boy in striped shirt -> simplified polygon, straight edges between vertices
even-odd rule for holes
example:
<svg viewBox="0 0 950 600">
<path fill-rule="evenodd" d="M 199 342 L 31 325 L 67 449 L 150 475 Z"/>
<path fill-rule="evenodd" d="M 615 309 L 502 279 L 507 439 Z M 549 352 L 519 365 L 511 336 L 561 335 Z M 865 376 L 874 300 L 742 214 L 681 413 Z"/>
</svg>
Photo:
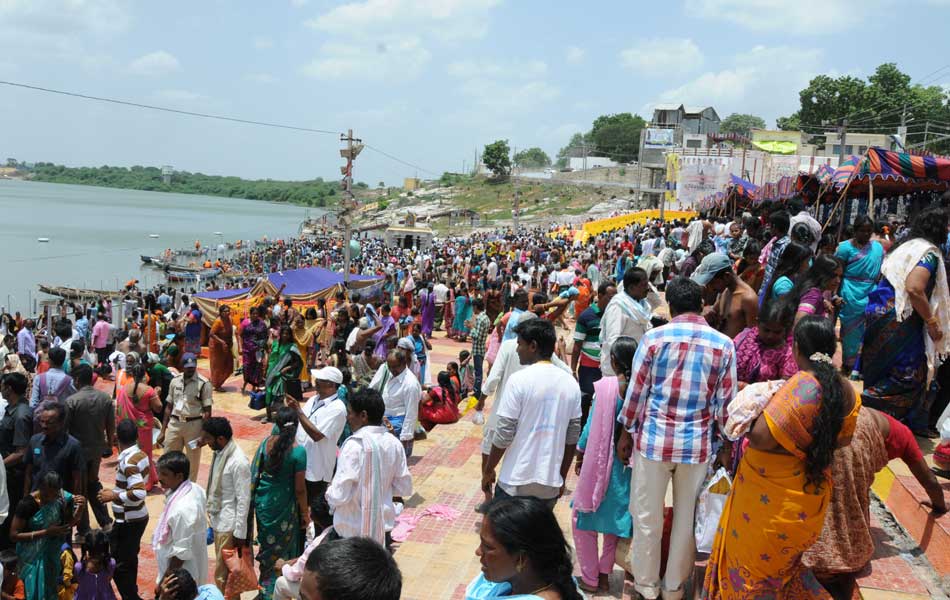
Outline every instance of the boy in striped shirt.
<svg viewBox="0 0 950 600">
<path fill-rule="evenodd" d="M 149 469 L 149 458 L 137 446 L 138 432 L 135 423 L 130 419 L 125 419 L 115 426 L 119 449 L 118 461 L 114 490 L 101 490 L 98 495 L 100 502 L 112 502 L 114 524 L 110 533 L 110 551 L 116 562 L 114 581 L 123 600 L 140 600 L 137 584 L 138 556 L 141 540 L 148 522 L 148 513 L 145 504 L 146 492 L 146 479 Z"/>
</svg>

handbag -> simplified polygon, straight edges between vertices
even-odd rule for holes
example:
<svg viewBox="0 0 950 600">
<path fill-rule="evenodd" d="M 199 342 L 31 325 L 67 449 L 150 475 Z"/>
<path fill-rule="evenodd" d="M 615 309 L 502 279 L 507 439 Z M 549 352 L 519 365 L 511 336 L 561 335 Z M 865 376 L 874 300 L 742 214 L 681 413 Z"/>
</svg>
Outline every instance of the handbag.
<svg viewBox="0 0 950 600">
<path fill-rule="evenodd" d="M 257 576 L 254 569 L 251 550 L 248 546 L 239 555 L 237 548 L 226 548 L 221 550 L 221 554 L 229 573 L 225 587 L 224 594 L 226 598 L 236 597 L 245 592 L 259 591 Z"/>
<path fill-rule="evenodd" d="M 266 392 L 262 391 L 258 392 L 253 391 L 249 393 L 250 400 L 249 398 L 248 408 L 255 410 L 261 410 L 265 408 Z"/>
<path fill-rule="evenodd" d="M 696 547 L 696 551 L 707 554 L 711 552 L 716 533 L 726 500 L 730 492 L 732 483 L 727 471 L 724 467 L 719 467 L 709 478 L 704 486 L 697 503 L 694 532 Z"/>
</svg>

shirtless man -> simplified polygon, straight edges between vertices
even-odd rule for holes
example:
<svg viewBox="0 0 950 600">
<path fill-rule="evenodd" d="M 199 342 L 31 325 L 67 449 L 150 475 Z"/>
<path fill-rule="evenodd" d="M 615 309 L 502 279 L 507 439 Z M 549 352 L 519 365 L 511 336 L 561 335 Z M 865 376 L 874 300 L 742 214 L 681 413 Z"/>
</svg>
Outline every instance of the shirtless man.
<svg viewBox="0 0 950 600">
<path fill-rule="evenodd" d="M 733 338 L 746 328 L 756 326 L 758 307 L 758 300 L 756 292 L 735 274 L 732 262 L 727 255 L 720 253 L 711 253 L 705 257 L 690 279 L 704 287 L 706 292 L 718 295 L 716 302 L 704 311 L 704 315 L 711 326 L 716 328 L 727 336 Z"/>
</svg>

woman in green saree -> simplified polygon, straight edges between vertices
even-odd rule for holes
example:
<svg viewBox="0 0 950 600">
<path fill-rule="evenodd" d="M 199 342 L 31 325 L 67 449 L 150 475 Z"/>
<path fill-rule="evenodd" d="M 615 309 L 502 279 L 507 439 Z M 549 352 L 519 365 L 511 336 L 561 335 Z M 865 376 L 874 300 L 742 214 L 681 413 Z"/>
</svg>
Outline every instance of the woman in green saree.
<svg viewBox="0 0 950 600">
<path fill-rule="evenodd" d="M 299 400 L 303 397 L 299 378 L 304 362 L 296 345 L 291 328 L 285 325 L 280 327 L 278 339 L 273 342 L 266 364 L 265 390 L 266 390 L 265 402 L 268 420 L 272 420 L 276 408 L 281 405 L 285 394 Z"/>
<path fill-rule="evenodd" d="M 261 600 L 271 600 L 278 574 L 275 570 L 275 564 L 278 559 L 288 560 L 299 556 L 303 549 L 304 534 L 310 522 L 305 481 L 306 454 L 303 448 L 294 445 L 298 422 L 297 413 L 289 407 L 281 406 L 277 411 L 275 431 L 261 443 L 255 455 L 252 467 L 252 498 L 250 522 L 255 514 L 257 525 L 257 540 L 260 546 L 257 556 L 260 572 L 259 581 L 262 591 Z"/>
<path fill-rule="evenodd" d="M 54 471 L 50 471 L 42 476 L 38 490 L 24 497 L 17 506 L 10 530 L 10 540 L 17 543 L 16 553 L 20 560 L 19 577 L 23 580 L 26 600 L 56 600 L 58 593 L 58 581 L 62 574 L 62 565 L 60 560 L 61 546 L 69 539 L 73 527 L 77 525 L 80 517 L 85 509 L 85 498 L 62 490 L 61 477 Z"/>
</svg>

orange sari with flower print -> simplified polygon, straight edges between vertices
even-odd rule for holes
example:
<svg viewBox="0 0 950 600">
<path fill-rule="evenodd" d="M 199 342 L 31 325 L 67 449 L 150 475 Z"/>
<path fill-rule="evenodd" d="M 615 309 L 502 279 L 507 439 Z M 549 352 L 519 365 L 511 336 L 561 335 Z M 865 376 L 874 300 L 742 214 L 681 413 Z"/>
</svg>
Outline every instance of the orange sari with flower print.
<svg viewBox="0 0 950 600">
<path fill-rule="evenodd" d="M 820 407 L 821 389 L 817 380 L 809 373 L 799 371 L 770 400 L 763 413 L 772 436 L 788 454 L 761 451 L 750 447 L 742 457 L 731 492 L 725 505 L 706 571 L 703 597 L 715 600 L 756 600 L 760 598 L 798 600 L 830 599 L 830 596 L 801 561 L 802 555 L 817 539 L 822 531 L 833 488 L 829 470 L 826 482 L 817 491 L 810 485 L 806 491 L 805 457 L 812 440 L 811 432 Z M 839 444 L 848 442 L 855 428 L 860 402 L 855 396 L 854 408 L 846 415 L 838 438 Z"/>
</svg>

